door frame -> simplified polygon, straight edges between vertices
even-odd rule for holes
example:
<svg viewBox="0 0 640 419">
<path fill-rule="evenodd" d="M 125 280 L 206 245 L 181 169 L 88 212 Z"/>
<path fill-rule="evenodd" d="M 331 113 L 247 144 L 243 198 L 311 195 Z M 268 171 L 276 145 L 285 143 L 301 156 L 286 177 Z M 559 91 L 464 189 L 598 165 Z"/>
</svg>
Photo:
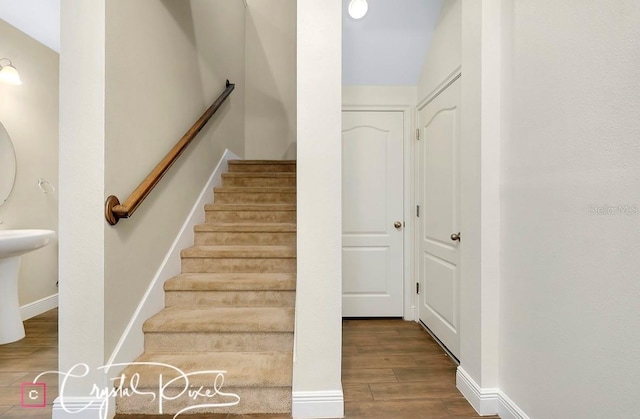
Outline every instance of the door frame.
<svg viewBox="0 0 640 419">
<path fill-rule="evenodd" d="M 413 321 L 417 320 L 417 311 L 414 288 L 414 262 L 415 222 L 413 209 L 415 208 L 414 185 L 414 167 L 415 141 L 413 141 L 415 129 L 415 89 L 403 87 L 359 86 L 344 86 L 343 91 L 342 111 L 372 111 L 403 112 L 403 200 L 404 208 L 403 215 L 404 219 L 403 238 L 403 320 Z"/>
</svg>

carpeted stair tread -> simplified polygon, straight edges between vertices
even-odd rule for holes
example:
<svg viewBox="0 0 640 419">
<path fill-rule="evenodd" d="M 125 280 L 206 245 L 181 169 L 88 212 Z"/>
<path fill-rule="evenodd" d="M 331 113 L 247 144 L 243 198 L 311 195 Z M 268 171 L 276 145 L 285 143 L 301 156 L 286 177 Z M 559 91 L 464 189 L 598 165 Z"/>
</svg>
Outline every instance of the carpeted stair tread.
<svg viewBox="0 0 640 419">
<path fill-rule="evenodd" d="M 296 284 L 296 274 L 290 273 L 190 273 L 177 276 L 165 282 L 164 287 L 165 291 L 251 291 L 274 290 L 295 290 Z"/>
<path fill-rule="evenodd" d="M 261 160 L 232 160 L 228 162 L 228 171 L 232 173 L 239 172 L 260 172 L 262 173 L 267 172 L 296 172 L 296 161 L 294 160 L 275 161 Z"/>
<path fill-rule="evenodd" d="M 249 187 L 295 187 L 297 183 L 296 173 L 291 171 L 282 172 L 276 171 L 268 172 L 246 171 L 236 171 L 238 172 L 222 173 L 222 186 Z"/>
<path fill-rule="evenodd" d="M 222 178 L 242 178 L 246 177 L 259 178 L 296 178 L 296 172 L 228 172 L 222 174 Z"/>
<path fill-rule="evenodd" d="M 266 246 L 295 245 L 296 241 L 296 225 L 293 223 L 278 223 L 274 221 L 288 221 L 284 220 L 273 219 L 269 222 L 256 223 L 254 218 L 253 222 L 246 219 L 242 222 L 230 223 L 214 222 L 198 225 L 194 228 L 194 246 L 201 246 L 211 245 L 218 246 Z"/>
<path fill-rule="evenodd" d="M 227 389 L 231 387 L 290 387 L 292 380 L 292 352 L 149 352 L 141 355 L 135 362 L 150 362 L 170 365 L 180 369 L 184 373 L 211 371 L 224 371 L 224 384 L 221 390 Z M 164 384 L 168 383 L 171 379 L 180 376 L 180 373 L 166 366 L 154 365 L 133 365 L 126 368 L 123 372 L 127 378 L 139 373 L 138 388 L 157 387 L 160 374 L 162 374 Z M 192 386 L 211 386 L 215 379 L 216 373 L 189 376 L 188 383 Z M 185 380 L 179 379 L 174 382 L 167 384 L 167 387 L 181 387 L 185 385 Z"/>
<path fill-rule="evenodd" d="M 162 333 L 173 332 L 177 333 L 224 332 L 254 332 L 258 333 L 273 332 L 293 332 L 294 320 L 294 307 L 244 307 L 222 308 L 196 307 L 185 307 L 178 306 L 165 308 L 150 318 L 143 324 L 143 333 Z"/>
<path fill-rule="evenodd" d="M 130 397 L 123 397 L 119 399 L 120 403 L 116 405 L 116 413 L 124 416 L 131 415 L 136 418 L 147 417 L 151 419 L 172 418 L 180 411 L 179 419 L 193 417 L 197 418 L 218 419 L 271 417 L 280 419 L 284 417 L 291 418 L 291 387 L 224 387 L 223 391 L 228 395 L 219 394 L 211 399 L 201 397 L 194 401 L 193 397 L 187 394 L 184 388 L 172 387 L 163 392 L 165 398 L 162 404 L 163 410 L 163 415 L 159 415 L 158 403 L 153 401 L 149 394 L 139 395 L 135 394 Z M 196 409 L 192 409 L 193 405 L 198 405 L 204 401 L 208 403 L 233 402 L 237 400 L 228 394 L 230 393 L 237 394 L 241 401 L 238 405 L 226 407 L 205 407 L 201 406 Z M 216 388 L 210 388 L 214 393 Z M 183 411 L 188 408 L 188 412 Z"/>
<path fill-rule="evenodd" d="M 296 258 L 296 247 L 293 245 L 288 246 L 284 245 L 280 246 L 250 246 L 244 245 L 232 246 L 210 245 L 197 245 L 185 249 L 181 251 L 182 258 L 232 258 L 236 259 L 251 258 Z"/>
<path fill-rule="evenodd" d="M 214 193 L 233 193 L 256 194 L 296 194 L 296 187 L 284 187 L 280 186 L 276 187 L 252 187 L 230 186 L 222 186 L 214 188 Z"/>
<path fill-rule="evenodd" d="M 295 160 L 229 160 L 228 164 L 233 165 L 243 166 L 247 165 L 251 166 L 252 165 L 296 165 L 297 161 Z"/>
<path fill-rule="evenodd" d="M 296 232 L 296 223 L 246 223 L 208 223 L 196 225 L 194 229 L 195 232 Z"/>
<path fill-rule="evenodd" d="M 259 203 L 237 204 L 231 203 L 214 203 L 205 205 L 205 211 L 289 211 L 296 212 L 296 204 L 279 204 L 267 203 L 265 204 Z"/>
<path fill-rule="evenodd" d="M 256 222 L 267 223 L 295 223 L 297 216 L 296 205 L 293 203 L 267 203 L 263 202 L 251 203 L 224 203 L 216 202 L 213 204 L 209 204 L 205 206 L 206 223 L 230 223 L 252 223 Z"/>
<path fill-rule="evenodd" d="M 205 352 L 291 352 L 293 347 L 293 332 L 269 332 L 265 333 L 255 332 L 235 332 L 211 333 L 207 332 L 175 333 L 146 333 L 144 337 L 145 352 L 194 352 L 198 351 Z"/>
</svg>

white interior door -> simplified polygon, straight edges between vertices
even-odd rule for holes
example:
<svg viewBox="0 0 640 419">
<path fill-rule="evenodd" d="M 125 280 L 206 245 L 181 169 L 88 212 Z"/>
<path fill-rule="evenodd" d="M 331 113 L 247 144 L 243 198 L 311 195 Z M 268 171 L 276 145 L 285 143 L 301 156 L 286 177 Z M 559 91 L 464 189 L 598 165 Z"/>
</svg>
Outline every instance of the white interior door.
<svg viewBox="0 0 640 419">
<path fill-rule="evenodd" d="M 418 222 L 418 241 L 419 255 L 417 261 L 420 287 L 419 302 L 419 318 L 439 339 L 454 356 L 458 357 L 459 351 L 459 241 L 453 235 L 459 233 L 460 175 L 460 78 L 419 111 L 418 118 L 421 139 L 418 145 L 418 203 L 420 207 Z"/>
<path fill-rule="evenodd" d="M 343 227 L 343 317 L 395 317 L 403 315 L 403 116 L 401 112 L 353 111 L 343 111 L 342 137 Z"/>
</svg>

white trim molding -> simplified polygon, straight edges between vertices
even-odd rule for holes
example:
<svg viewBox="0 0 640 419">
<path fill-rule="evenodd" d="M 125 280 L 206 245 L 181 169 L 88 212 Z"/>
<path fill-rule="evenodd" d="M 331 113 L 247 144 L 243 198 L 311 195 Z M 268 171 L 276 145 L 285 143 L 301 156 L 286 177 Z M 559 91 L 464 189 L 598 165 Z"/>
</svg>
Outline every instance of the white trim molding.
<svg viewBox="0 0 640 419">
<path fill-rule="evenodd" d="M 58 295 L 57 293 L 41 299 L 24 305 L 20 307 L 20 311 L 22 320 L 27 320 L 41 314 L 58 307 Z"/>
<path fill-rule="evenodd" d="M 108 365 L 131 362 L 144 351 L 144 335 L 142 331 L 142 325 L 150 317 L 164 308 L 164 282 L 180 273 L 181 267 L 180 253 L 182 249 L 193 245 L 195 225 L 203 223 L 205 218 L 204 204 L 213 202 L 213 191 L 215 186 L 220 186 L 222 182 L 222 174 L 228 170 L 228 160 L 242 159 L 227 149 L 222 156 L 187 217 L 176 238 L 172 244 L 128 324 L 107 363 Z M 118 374 L 118 370 L 113 368 L 113 374 Z"/>
<path fill-rule="evenodd" d="M 338 390 L 322 391 L 301 391 L 292 393 L 292 417 L 297 419 L 318 418 L 340 418 L 344 417 L 344 397 L 342 389 Z"/>
<path fill-rule="evenodd" d="M 58 397 L 53 401 L 52 415 L 52 419 L 107 419 L 112 418 L 116 413 L 110 410 L 106 412 L 105 400 L 100 398 L 86 397 L 63 397 L 64 407 L 60 397 Z"/>
<path fill-rule="evenodd" d="M 460 65 L 441 82 L 429 93 L 423 98 L 418 98 L 418 102 L 417 109 L 420 110 L 426 106 L 455 81 L 462 76 L 462 68 Z"/>
<path fill-rule="evenodd" d="M 456 375 L 456 386 L 478 413 L 483 416 L 498 414 L 503 419 L 529 419 L 529 416 L 523 411 L 508 397 L 498 388 L 481 388 L 462 367 L 458 367 Z"/>
</svg>

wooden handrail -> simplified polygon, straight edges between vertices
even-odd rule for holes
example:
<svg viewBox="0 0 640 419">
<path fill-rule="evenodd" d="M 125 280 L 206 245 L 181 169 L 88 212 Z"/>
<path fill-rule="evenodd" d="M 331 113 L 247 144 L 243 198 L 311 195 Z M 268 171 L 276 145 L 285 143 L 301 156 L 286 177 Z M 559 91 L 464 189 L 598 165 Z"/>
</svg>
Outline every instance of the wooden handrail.
<svg viewBox="0 0 640 419">
<path fill-rule="evenodd" d="M 116 196 L 112 195 L 107 198 L 105 204 L 105 218 L 110 225 L 116 225 L 120 218 L 130 218 L 136 210 L 182 153 L 201 130 L 221 106 L 234 89 L 236 85 L 231 83 L 227 80 L 225 89 L 215 101 L 193 125 L 176 144 L 163 159 L 131 194 L 122 205 Z"/>
</svg>

